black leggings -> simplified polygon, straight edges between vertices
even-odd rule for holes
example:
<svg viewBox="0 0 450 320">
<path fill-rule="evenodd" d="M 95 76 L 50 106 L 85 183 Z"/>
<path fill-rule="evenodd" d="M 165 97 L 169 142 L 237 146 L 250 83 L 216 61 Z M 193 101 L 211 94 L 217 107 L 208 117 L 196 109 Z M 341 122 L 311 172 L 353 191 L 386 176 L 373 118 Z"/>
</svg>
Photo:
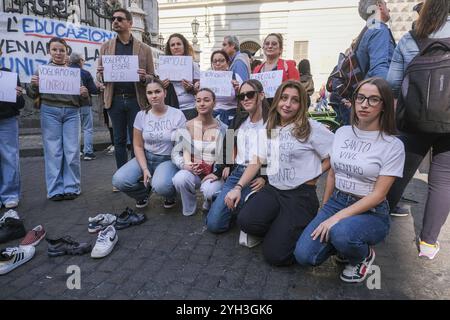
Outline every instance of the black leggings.
<svg viewBox="0 0 450 320">
<path fill-rule="evenodd" d="M 247 201 L 241 210 L 238 215 L 238 223 L 242 231 L 254 236 L 264 237 L 263 248 L 263 255 L 267 262 L 273 265 L 280 266 L 289 265 L 295 263 L 295 259 L 293 253 L 298 239 L 305 228 L 316 215 L 319 207 L 319 203 L 316 192 L 316 187 L 304 184 L 297 188 L 292 190 L 279 190 L 270 185 L 266 185 L 263 189 Z"/>
</svg>

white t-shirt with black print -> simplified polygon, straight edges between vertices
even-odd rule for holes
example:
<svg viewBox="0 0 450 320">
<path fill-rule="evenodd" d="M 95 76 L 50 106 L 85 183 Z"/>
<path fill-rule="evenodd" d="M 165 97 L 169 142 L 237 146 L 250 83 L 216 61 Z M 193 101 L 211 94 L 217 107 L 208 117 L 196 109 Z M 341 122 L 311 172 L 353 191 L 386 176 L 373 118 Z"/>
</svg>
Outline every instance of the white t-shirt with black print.
<svg viewBox="0 0 450 320">
<path fill-rule="evenodd" d="M 268 139 L 266 134 L 261 136 L 260 146 L 267 146 L 261 149 L 260 158 L 267 163 L 267 174 L 270 185 L 280 190 L 291 190 L 296 188 L 308 181 L 318 177 L 322 174 L 322 161 L 329 157 L 334 137 L 333 133 L 320 123 L 314 120 L 308 119 L 311 126 L 311 132 L 309 138 L 302 142 L 292 134 L 294 123 L 284 127 L 278 126 L 275 130 L 275 134 L 271 133 L 274 138 Z"/>
<path fill-rule="evenodd" d="M 254 156 L 258 155 L 258 136 L 265 133 L 265 127 L 263 119 L 262 119 L 255 123 L 251 122 L 250 117 L 248 117 L 241 125 L 238 129 L 237 138 L 237 154 L 235 162 L 239 165 L 247 166 L 249 164 L 253 161 Z"/>
<path fill-rule="evenodd" d="M 405 158 L 404 144 L 397 138 L 386 134 L 380 135 L 380 131 L 363 131 L 351 126 L 345 126 L 338 129 L 336 132 L 331 155 L 331 164 L 335 174 L 335 187 L 339 190 L 359 196 L 365 196 L 373 192 L 375 183 L 379 176 L 387 176 L 402 177 Z"/>
<path fill-rule="evenodd" d="M 174 144 L 175 133 L 178 128 L 184 128 L 186 123 L 186 119 L 182 111 L 169 106 L 165 114 L 161 116 L 155 116 L 150 109 L 147 113 L 144 111 L 139 111 L 135 119 L 134 127 L 142 132 L 144 143 L 144 149 L 158 155 L 170 155 Z"/>
</svg>

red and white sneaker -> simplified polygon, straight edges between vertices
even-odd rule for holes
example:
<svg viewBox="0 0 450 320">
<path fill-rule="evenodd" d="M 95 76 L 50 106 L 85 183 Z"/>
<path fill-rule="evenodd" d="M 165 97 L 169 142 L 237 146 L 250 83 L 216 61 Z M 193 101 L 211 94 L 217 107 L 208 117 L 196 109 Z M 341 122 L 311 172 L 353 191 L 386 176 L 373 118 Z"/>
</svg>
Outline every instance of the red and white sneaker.
<svg viewBox="0 0 450 320">
<path fill-rule="evenodd" d="M 43 227 L 42 225 L 38 225 L 27 233 L 25 237 L 20 244 L 20 246 L 37 246 L 42 239 L 46 236 L 46 232 Z"/>
<path fill-rule="evenodd" d="M 352 283 L 356 283 L 363 282 L 369 273 L 370 272 L 370 268 L 375 259 L 375 252 L 371 247 L 370 249 L 369 256 L 367 257 L 361 262 L 356 265 L 347 264 L 340 277 L 344 282 Z"/>
</svg>

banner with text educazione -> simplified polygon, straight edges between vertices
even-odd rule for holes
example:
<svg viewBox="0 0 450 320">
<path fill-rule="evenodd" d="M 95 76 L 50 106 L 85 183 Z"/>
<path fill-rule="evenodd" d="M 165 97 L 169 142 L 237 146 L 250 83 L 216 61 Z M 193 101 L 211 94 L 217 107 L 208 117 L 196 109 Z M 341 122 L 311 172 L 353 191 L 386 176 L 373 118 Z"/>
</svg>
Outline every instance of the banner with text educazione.
<svg viewBox="0 0 450 320">
<path fill-rule="evenodd" d="M 47 53 L 46 44 L 52 37 L 59 37 L 65 39 L 70 47 L 70 52 L 77 52 L 84 55 L 86 62 L 84 68 L 90 72 L 95 77 L 96 69 L 101 45 L 115 36 L 115 32 L 103 29 L 69 23 L 62 21 L 18 14 L 0 12 L 0 46 L 2 53 L 0 60 L 0 66 L 6 67 L 19 74 L 21 82 L 30 82 L 31 77 L 41 65 L 48 63 L 50 57 Z"/>
</svg>

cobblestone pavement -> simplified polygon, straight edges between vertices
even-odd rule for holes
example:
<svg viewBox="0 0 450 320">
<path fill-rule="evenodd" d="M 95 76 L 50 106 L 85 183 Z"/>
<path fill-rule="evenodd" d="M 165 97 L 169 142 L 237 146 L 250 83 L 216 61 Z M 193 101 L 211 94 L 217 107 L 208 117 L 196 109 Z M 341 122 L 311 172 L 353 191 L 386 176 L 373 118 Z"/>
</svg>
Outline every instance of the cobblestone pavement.
<svg viewBox="0 0 450 320">
<path fill-rule="evenodd" d="M 415 179 L 408 188 L 405 196 L 420 202 L 413 206 L 413 217 L 394 219 L 389 237 L 377 247 L 375 264 L 381 268 L 381 289 L 368 289 L 366 283 L 351 285 L 342 283 L 338 277 L 342 267 L 331 260 L 316 269 L 294 266 L 281 268 L 271 267 L 262 259 L 260 247 L 249 249 L 238 245 L 239 230 L 235 227 L 227 234 L 213 235 L 205 230 L 201 212 L 191 217 L 182 217 L 180 203 L 172 210 L 164 210 L 160 197 L 152 196 L 151 206 L 142 211 L 148 216 L 148 221 L 142 225 L 119 231 L 119 241 L 112 253 L 104 259 L 94 260 L 89 255 L 49 258 L 46 252 L 47 246 L 45 240 L 38 246 L 35 257 L 23 266 L 0 278 L 0 299 L 248 299 L 450 299 L 450 289 L 448 285 L 450 279 L 449 226 L 444 227 L 441 233 L 441 251 L 435 261 L 425 261 L 418 258 L 415 243 L 415 231 L 418 227 L 426 193 L 426 185 L 421 179 Z M 115 167 L 113 157 L 99 154 L 96 161 L 82 162 L 82 196 L 73 201 L 53 202 L 46 200 L 42 157 L 21 159 L 23 197 L 18 211 L 29 230 L 38 224 L 43 224 L 52 238 L 68 234 L 78 240 L 95 242 L 96 237 L 87 232 L 87 218 L 103 212 L 119 213 L 127 206 L 133 206 L 134 202 L 123 194 L 111 192 L 111 176 Z M 69 290 L 66 284 L 68 278 L 67 267 L 77 265 L 81 270 L 81 289 Z M 2 245 L 9 246 L 18 244 L 18 240 Z"/>
</svg>

